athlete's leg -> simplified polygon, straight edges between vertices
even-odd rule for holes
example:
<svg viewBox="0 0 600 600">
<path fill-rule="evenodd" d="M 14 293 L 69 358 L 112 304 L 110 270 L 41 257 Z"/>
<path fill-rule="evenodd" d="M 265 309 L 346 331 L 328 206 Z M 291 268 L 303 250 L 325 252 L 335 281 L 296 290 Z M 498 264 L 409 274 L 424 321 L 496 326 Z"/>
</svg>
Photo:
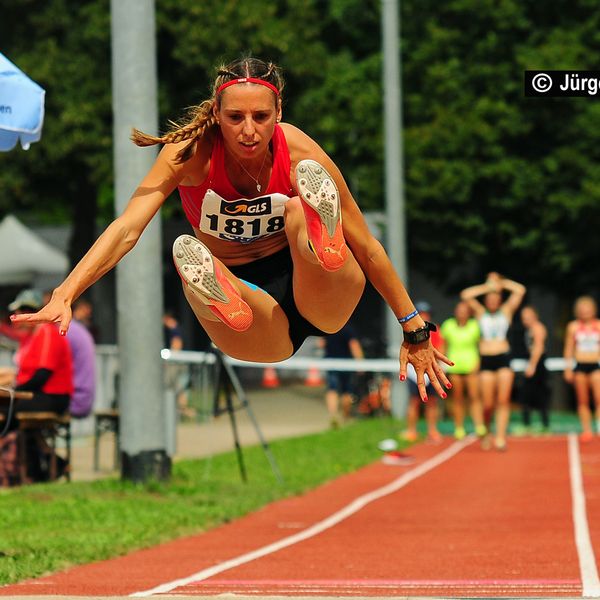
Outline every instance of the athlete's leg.
<svg viewBox="0 0 600 600">
<path fill-rule="evenodd" d="M 479 375 L 482 403 L 483 401 L 483 413 L 484 421 L 487 431 L 487 435 L 482 438 L 482 448 L 488 450 L 491 446 L 491 422 L 494 411 L 496 388 L 496 373 L 493 371 L 481 371 Z"/>
<path fill-rule="evenodd" d="M 339 417 L 340 381 L 340 372 L 333 371 L 329 371 L 326 376 L 327 382 L 327 389 L 325 397 L 326 405 L 329 415 L 331 428 L 339 426 Z"/>
<path fill-rule="evenodd" d="M 455 437 L 460 438 L 464 437 L 465 397 L 464 399 L 465 387 L 465 376 L 458 374 L 450 374 L 450 380 L 452 384 L 452 405 Z"/>
<path fill-rule="evenodd" d="M 184 294 L 200 323 L 216 346 L 230 356 L 241 359 L 263 362 L 272 362 L 286 359 L 294 352 L 288 333 L 289 324 L 286 315 L 276 301 L 264 291 L 248 286 L 237 278 L 196 239 L 191 236 L 182 236 L 176 240 L 173 248 L 176 266 L 183 282 Z M 234 330 L 231 325 L 247 329 L 243 330 Z"/>
<path fill-rule="evenodd" d="M 597 432 L 600 433 L 600 370 L 596 370 L 590 374 L 590 384 L 592 389 L 592 393 L 594 402 L 594 409 L 596 418 L 597 428 Z"/>
<path fill-rule="evenodd" d="M 591 437 L 592 433 L 592 414 L 590 408 L 590 383 L 588 374 L 580 372 L 576 372 L 574 375 L 574 386 L 576 394 L 578 407 L 578 413 L 582 429 L 582 433 L 584 437 Z"/>
<path fill-rule="evenodd" d="M 436 398 L 431 389 L 428 389 L 428 400 L 425 406 L 425 416 L 427 427 L 429 441 L 436 443 L 441 441 L 442 437 L 438 429 L 438 424 L 439 410 L 437 398 Z"/>
<path fill-rule="evenodd" d="M 353 400 L 353 395 L 347 392 L 342 394 L 340 399 L 342 411 L 343 418 L 348 420 L 351 416 Z"/>
<path fill-rule="evenodd" d="M 479 376 L 482 401 L 483 405 L 484 423 L 489 431 L 494 410 L 496 387 L 496 373 L 492 371 L 481 371 Z"/>
<path fill-rule="evenodd" d="M 416 384 L 409 380 L 408 384 L 409 386 L 409 399 L 406 418 L 406 429 L 401 436 L 408 441 L 416 441 L 418 438 L 418 430 L 417 430 L 420 408 L 421 402 Z"/>
<path fill-rule="evenodd" d="M 504 449 L 506 444 L 506 438 L 510 416 L 511 396 L 514 377 L 514 372 L 509 368 L 502 368 L 497 371 L 497 386 L 496 429 L 495 445 L 499 449 Z"/>
<path fill-rule="evenodd" d="M 307 320 L 320 329 L 328 333 L 337 331 L 346 323 L 356 307 L 363 293 L 365 282 L 365 277 L 353 254 L 349 250 L 342 265 L 338 270 L 332 272 L 324 269 L 309 246 L 305 217 L 300 198 L 296 197 L 286 202 L 285 228 L 289 243 L 294 267 L 293 283 L 295 301 L 299 311 Z"/>
<path fill-rule="evenodd" d="M 476 434 L 481 437 L 487 432 L 484 423 L 482 401 L 481 401 L 479 381 L 479 372 L 474 372 L 466 375 L 466 381 L 467 395 L 470 405 L 470 412 L 475 428 Z"/>
</svg>

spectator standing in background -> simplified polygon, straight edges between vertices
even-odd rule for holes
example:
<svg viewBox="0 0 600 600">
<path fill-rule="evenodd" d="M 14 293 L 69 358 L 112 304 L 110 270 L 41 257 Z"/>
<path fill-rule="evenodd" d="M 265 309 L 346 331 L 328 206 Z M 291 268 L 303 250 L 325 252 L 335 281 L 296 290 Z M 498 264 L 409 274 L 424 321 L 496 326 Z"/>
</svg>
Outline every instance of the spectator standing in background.
<svg viewBox="0 0 600 600">
<path fill-rule="evenodd" d="M 524 306 L 521 312 L 521 320 L 525 330 L 525 344 L 529 354 L 529 359 L 524 374 L 524 381 L 520 395 L 520 401 L 523 412 L 523 423 L 528 429 L 531 425 L 531 409 L 539 410 L 543 428 L 546 432 L 549 428 L 549 399 L 550 393 L 548 382 L 547 371 L 545 365 L 545 347 L 547 336 L 547 330 L 545 326 L 540 320 L 537 310 L 531 306 Z"/>
<path fill-rule="evenodd" d="M 401 437 L 407 441 L 416 441 L 418 437 L 417 426 L 422 403 L 416 380 L 416 373 L 410 364 L 407 371 L 409 388 L 409 402 L 407 412 L 407 426 Z M 427 400 L 424 407 L 428 441 L 435 443 L 439 443 L 442 437 L 438 429 L 439 408 L 435 391 L 425 375 Z M 427 301 L 419 301 L 415 303 L 415 307 L 424 321 L 432 323 L 431 306 Z M 434 348 L 441 351 L 443 344 L 442 336 L 438 330 L 432 331 L 430 333 L 430 340 Z"/>
<path fill-rule="evenodd" d="M 339 424 L 339 409 L 341 400 L 342 411 L 345 418 L 349 417 L 353 399 L 353 379 L 354 373 L 350 371 L 328 371 L 326 376 L 327 382 L 327 389 L 325 398 L 332 428 L 337 428 Z M 324 358 L 359 359 L 364 358 L 363 350 L 352 325 L 348 322 L 341 330 L 324 338 Z"/>
<path fill-rule="evenodd" d="M 479 325 L 472 315 L 469 305 L 462 300 L 455 307 L 454 316 L 443 322 L 440 330 L 443 340 L 444 351 L 454 364 L 447 369 L 452 386 L 452 400 L 455 438 L 459 440 L 467 436 L 464 424 L 465 414 L 465 395 L 469 401 L 470 411 L 476 433 L 480 438 L 486 435 L 487 429 L 483 422 L 483 413 L 478 381 L 480 361 L 478 346 L 480 335 Z"/>
<path fill-rule="evenodd" d="M 163 329 L 165 346 L 171 350 L 178 351 L 183 349 L 183 338 L 181 329 L 178 321 L 171 311 L 166 311 L 163 317 Z"/>
<path fill-rule="evenodd" d="M 507 335 L 514 315 L 526 292 L 526 288 L 521 284 L 503 277 L 494 271 L 488 274 L 485 283 L 467 288 L 461 294 L 461 298 L 467 302 L 477 318 L 481 334 L 479 346 L 480 352 L 480 381 L 484 412 L 484 421 L 489 433 L 492 413 L 495 409 L 495 430 L 494 447 L 500 451 L 506 450 L 507 444 L 506 440 L 510 416 L 510 404 L 514 377 L 514 373 L 510 366 L 510 347 Z M 482 449 L 491 448 L 491 440 L 489 435 L 482 439 Z M 502 295 L 504 291 L 510 292 L 507 300 L 503 301 Z M 478 296 L 484 296 L 483 303 L 478 300 Z"/>
<path fill-rule="evenodd" d="M 174 363 L 167 363 L 165 366 L 166 383 L 167 387 L 175 390 L 177 401 L 178 410 L 181 416 L 191 419 L 196 418 L 196 411 L 189 406 L 189 399 L 186 391 L 189 381 L 188 368 L 186 365 Z M 165 311 L 163 318 L 163 330 L 165 347 L 171 350 L 178 351 L 183 350 L 184 346 L 182 331 L 178 321 L 172 311 Z"/>
<path fill-rule="evenodd" d="M 581 296 L 576 302 L 574 307 L 575 319 L 568 324 L 565 337 L 564 356 L 567 363 L 564 374 L 565 380 L 574 385 L 578 407 L 578 413 L 582 429 L 580 440 L 586 442 L 593 440 L 592 415 L 590 404 L 590 388 L 597 412 L 600 406 L 600 321 L 597 317 L 597 304 L 591 296 Z M 573 358 L 576 363 L 573 368 Z"/>
<path fill-rule="evenodd" d="M 93 306 L 90 301 L 83 297 L 81 297 L 74 301 L 72 308 L 72 317 L 75 319 L 88 329 L 92 336 L 95 343 L 98 343 L 99 339 L 99 330 L 93 319 Z"/>
<path fill-rule="evenodd" d="M 73 383 L 74 389 L 69 408 L 70 414 L 76 418 L 84 418 L 90 414 L 94 405 L 96 390 L 96 355 L 94 339 L 91 333 L 84 325 L 74 318 L 66 336 L 70 345 L 73 364 Z"/>
</svg>

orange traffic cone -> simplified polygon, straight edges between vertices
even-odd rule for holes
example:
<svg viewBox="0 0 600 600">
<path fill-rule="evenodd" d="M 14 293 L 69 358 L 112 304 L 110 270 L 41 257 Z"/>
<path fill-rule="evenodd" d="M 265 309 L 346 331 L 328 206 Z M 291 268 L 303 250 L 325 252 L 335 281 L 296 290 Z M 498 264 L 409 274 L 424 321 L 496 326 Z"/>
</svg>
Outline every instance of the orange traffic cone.
<svg viewBox="0 0 600 600">
<path fill-rule="evenodd" d="M 266 367 L 263 373 L 262 386 L 264 387 L 271 388 L 278 387 L 280 382 L 279 381 L 276 371 L 273 367 Z"/>
<path fill-rule="evenodd" d="M 305 385 L 311 387 L 321 387 L 324 383 L 323 379 L 319 370 L 315 365 L 309 368 L 305 381 Z"/>
</svg>

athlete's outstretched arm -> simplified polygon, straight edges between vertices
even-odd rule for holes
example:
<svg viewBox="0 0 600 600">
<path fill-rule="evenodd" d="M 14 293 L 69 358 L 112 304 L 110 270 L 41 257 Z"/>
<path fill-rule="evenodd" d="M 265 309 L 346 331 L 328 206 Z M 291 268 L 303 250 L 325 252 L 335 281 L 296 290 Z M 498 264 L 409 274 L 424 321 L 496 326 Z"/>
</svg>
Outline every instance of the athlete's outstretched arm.
<svg viewBox="0 0 600 600">
<path fill-rule="evenodd" d="M 90 249 L 61 284 L 55 289 L 48 304 L 36 313 L 11 315 L 12 322 L 56 322 L 60 324 L 60 334 L 65 335 L 72 317 L 71 304 L 88 288 L 114 267 L 135 245 L 144 230 L 169 195 L 176 187 L 183 170 L 174 165 L 172 158 L 175 151 L 174 145 L 163 149 L 150 170 L 134 193 L 123 213 L 113 221 L 99 237 Z"/>
</svg>

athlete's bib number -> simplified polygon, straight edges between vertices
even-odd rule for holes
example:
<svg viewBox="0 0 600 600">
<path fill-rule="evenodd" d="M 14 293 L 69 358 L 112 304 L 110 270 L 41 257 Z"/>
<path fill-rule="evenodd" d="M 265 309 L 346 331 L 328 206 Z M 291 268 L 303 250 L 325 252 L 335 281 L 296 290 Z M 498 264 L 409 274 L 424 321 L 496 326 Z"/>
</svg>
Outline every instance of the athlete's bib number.
<svg viewBox="0 0 600 600">
<path fill-rule="evenodd" d="M 228 218 L 218 214 L 205 215 L 210 223 L 209 227 L 212 232 L 217 232 L 222 231 L 230 235 L 249 237 L 258 237 L 262 234 L 267 234 L 274 233 L 284 228 L 284 218 L 280 216 L 271 217 L 265 220 L 264 218 L 257 218 L 247 221 L 242 219 Z"/>
<path fill-rule="evenodd" d="M 251 242 L 261 237 L 271 235 L 284 229 L 284 205 L 288 198 L 280 193 L 249 200 L 243 199 L 229 202 L 220 197 L 213 190 L 208 190 L 202 205 L 200 224 L 201 231 L 222 239 L 246 243 Z"/>
</svg>

